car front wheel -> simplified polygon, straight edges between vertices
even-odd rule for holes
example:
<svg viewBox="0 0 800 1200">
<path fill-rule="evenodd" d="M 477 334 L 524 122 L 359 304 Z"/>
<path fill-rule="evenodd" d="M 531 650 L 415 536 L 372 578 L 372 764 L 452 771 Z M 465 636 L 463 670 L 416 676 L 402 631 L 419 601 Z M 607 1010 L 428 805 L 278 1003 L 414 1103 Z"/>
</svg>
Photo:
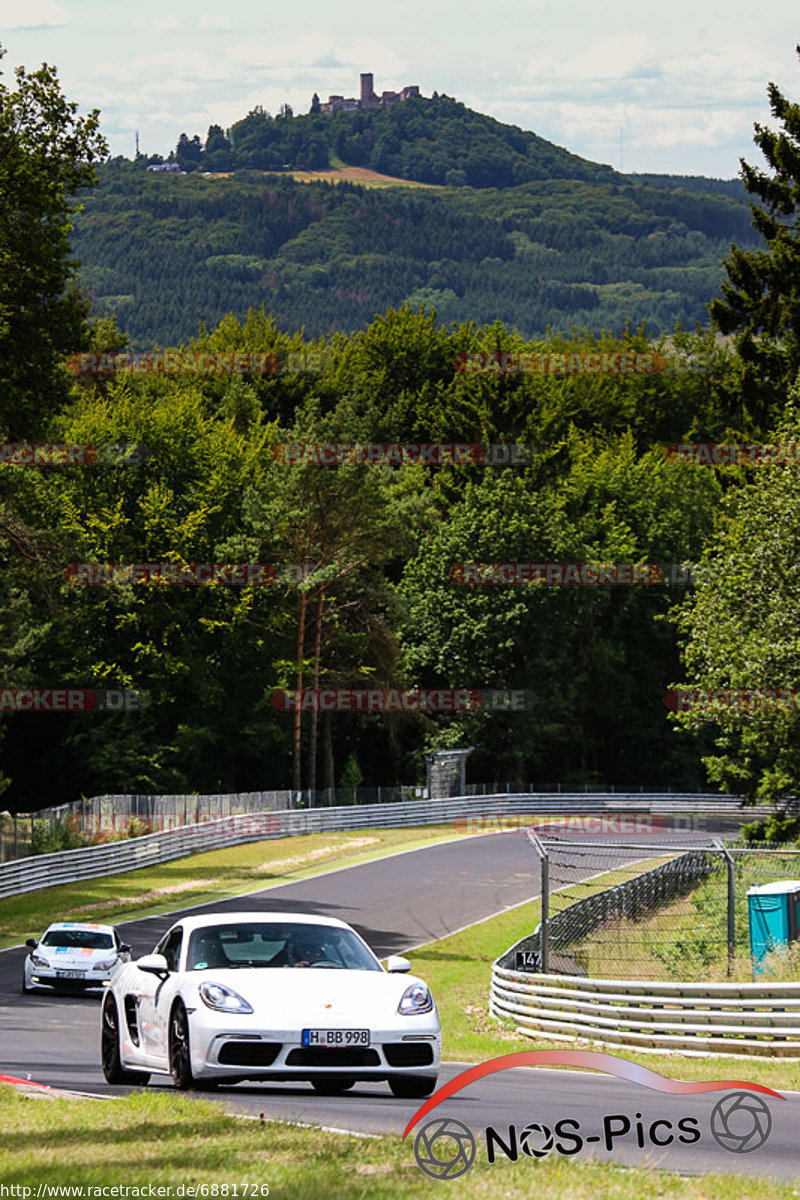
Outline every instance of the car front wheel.
<svg viewBox="0 0 800 1200">
<path fill-rule="evenodd" d="M 436 1078 L 424 1076 L 398 1076 L 389 1079 L 389 1085 L 393 1095 L 399 1098 L 422 1098 L 430 1096 L 436 1088 Z"/>
<path fill-rule="evenodd" d="M 172 1078 L 176 1087 L 182 1090 L 186 1090 L 196 1085 L 191 1068 L 188 1015 L 183 1004 L 179 1000 L 173 1007 L 170 1019 L 169 1048 L 169 1062 Z"/>
<path fill-rule="evenodd" d="M 107 993 L 104 1000 L 102 1016 L 101 1051 L 103 1073 L 107 1082 L 111 1084 L 121 1084 L 145 1086 L 149 1081 L 150 1073 L 128 1070 L 122 1066 L 120 1055 L 120 1036 L 117 1004 L 113 994 Z"/>
</svg>

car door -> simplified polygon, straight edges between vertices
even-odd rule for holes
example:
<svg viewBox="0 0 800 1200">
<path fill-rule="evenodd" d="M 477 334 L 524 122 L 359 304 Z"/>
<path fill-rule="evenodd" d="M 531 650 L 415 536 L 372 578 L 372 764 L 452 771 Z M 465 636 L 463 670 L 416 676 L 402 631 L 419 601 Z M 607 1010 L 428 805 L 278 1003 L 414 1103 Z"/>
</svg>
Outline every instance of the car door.
<svg viewBox="0 0 800 1200">
<path fill-rule="evenodd" d="M 180 968 L 183 943 L 183 930 L 179 927 L 172 931 L 165 940 L 162 952 L 167 962 L 169 974 L 157 987 L 153 997 L 154 1018 L 153 1023 L 153 1040 L 154 1052 L 168 1064 L 168 1052 L 169 1018 L 175 996 L 179 989 L 182 978 Z"/>
<path fill-rule="evenodd" d="M 141 987 L 138 1000 L 139 1026 L 143 1052 L 152 1065 L 166 1068 L 167 1064 L 169 1008 L 178 985 L 178 969 L 184 930 L 179 926 L 168 932 L 156 946 L 154 953 L 162 954 L 166 960 L 169 973 L 165 979 L 146 972 L 139 972 Z"/>
</svg>

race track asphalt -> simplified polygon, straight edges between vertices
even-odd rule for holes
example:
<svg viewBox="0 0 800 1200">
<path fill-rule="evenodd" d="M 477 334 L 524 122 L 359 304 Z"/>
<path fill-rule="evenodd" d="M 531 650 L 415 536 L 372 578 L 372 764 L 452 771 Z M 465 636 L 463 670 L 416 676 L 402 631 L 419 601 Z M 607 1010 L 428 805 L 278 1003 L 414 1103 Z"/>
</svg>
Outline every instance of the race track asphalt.
<svg viewBox="0 0 800 1200">
<path fill-rule="evenodd" d="M 119 925 L 137 955 L 148 952 L 174 920 L 192 911 L 289 910 L 337 916 L 353 925 L 381 957 L 433 940 L 538 895 L 538 863 L 525 836 L 487 834 L 408 852 L 229 900 Z M 763 1174 L 785 1179 L 800 1177 L 800 1146 L 796 1134 L 800 1111 L 800 1095 L 788 1094 L 785 1100 L 766 1098 L 772 1117 L 772 1132 L 764 1147 L 746 1155 L 723 1150 L 709 1134 L 709 1115 L 723 1092 L 679 1098 L 599 1074 L 518 1069 L 487 1076 L 446 1101 L 435 1114 L 463 1121 L 479 1139 L 478 1155 L 487 1154 L 480 1135 L 488 1123 L 506 1138 L 509 1126 L 568 1119 L 580 1122 L 580 1133 L 594 1141 L 579 1152 L 625 1164 L 649 1162 L 695 1175 L 712 1171 Z M 19 995 L 23 949 L 0 952 L 0 1072 L 59 1087 L 102 1095 L 129 1091 L 107 1085 L 100 1070 L 98 998 L 91 996 Z M 214 1097 L 228 1109 L 358 1131 L 400 1134 L 421 1102 L 394 1099 L 385 1084 L 360 1084 L 341 1097 L 320 1097 L 304 1084 L 243 1084 L 220 1090 Z M 677 1120 L 697 1116 L 701 1137 L 696 1144 L 651 1145 L 647 1131 L 655 1120 Z M 610 1152 L 603 1141 L 604 1118 L 628 1116 L 632 1131 L 616 1139 Z M 440 1073 L 440 1085 L 466 1068 L 447 1062 Z M 708 840 L 709 830 L 680 836 L 681 845 Z M 636 1119 L 645 1130 L 644 1147 L 637 1146 Z M 599 855 L 593 853 L 587 875 L 598 870 Z M 152 1086 L 171 1087 L 169 1081 L 154 1076 Z M 675 834 L 665 829 L 659 840 L 675 840 Z M 707 1078 L 714 1078 L 714 1059 L 708 1061 Z M 666 1126 L 659 1126 L 655 1136 L 668 1137 Z M 671 1075 L 680 1079 L 680 1061 Z"/>
</svg>

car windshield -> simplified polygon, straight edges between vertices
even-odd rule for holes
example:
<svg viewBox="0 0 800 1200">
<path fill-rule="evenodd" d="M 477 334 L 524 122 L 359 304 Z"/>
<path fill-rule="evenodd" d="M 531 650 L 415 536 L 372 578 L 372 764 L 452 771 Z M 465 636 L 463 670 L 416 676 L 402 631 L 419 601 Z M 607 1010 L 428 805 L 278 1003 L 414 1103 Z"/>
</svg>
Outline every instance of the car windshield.
<svg viewBox="0 0 800 1200">
<path fill-rule="evenodd" d="M 264 968 L 301 967 L 379 971 L 383 969 L 352 930 L 329 926 L 285 922 L 237 923 L 197 928 L 191 934 L 188 947 L 186 969 L 191 970 L 248 967 Z"/>
<path fill-rule="evenodd" d="M 93 930 L 69 929 L 48 930 L 40 944 L 47 947 L 64 948 L 95 949 L 109 949 L 113 947 L 113 939 L 110 934 Z"/>
</svg>

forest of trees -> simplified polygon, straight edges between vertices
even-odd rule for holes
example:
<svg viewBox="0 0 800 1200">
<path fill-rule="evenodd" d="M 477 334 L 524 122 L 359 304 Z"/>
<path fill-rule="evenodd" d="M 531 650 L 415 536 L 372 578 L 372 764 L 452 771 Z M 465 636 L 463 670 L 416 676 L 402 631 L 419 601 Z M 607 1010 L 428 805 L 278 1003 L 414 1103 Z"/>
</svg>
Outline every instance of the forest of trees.
<svg viewBox="0 0 800 1200">
<path fill-rule="evenodd" d="M 226 314 L 264 305 L 283 329 L 317 335 L 362 329 L 379 313 L 406 303 L 435 307 L 442 321 L 490 323 L 497 319 L 529 336 L 568 332 L 575 327 L 619 333 L 645 320 L 654 335 L 707 320 L 706 303 L 720 286 L 723 260 L 731 244 L 754 245 L 748 205 L 737 196 L 663 187 L 615 176 L 594 181 L 556 178 L 505 189 L 368 189 L 349 183 L 309 183 L 245 172 L 228 179 L 153 175 L 127 163 L 102 166 L 99 187 L 80 194 L 84 210 L 76 217 L 73 247 L 82 264 L 78 280 L 99 313 L 116 312 L 137 347 L 173 345 L 194 336 L 200 324 L 214 325 Z"/>
<path fill-rule="evenodd" d="M 417 243 L 443 274 L 471 265 L 497 280 L 525 255 L 587 263 L 592 237 L 630 271 L 680 272 L 692 244 L 700 256 L 744 210 L 736 197 L 605 181 L 555 180 L 448 200 L 268 182 L 147 179 L 137 168 L 112 167 L 77 218 L 69 201 L 105 150 L 95 122 L 60 104 L 55 76 L 46 68 L 0 92 L 0 191 L 19 221 L 0 223 L 0 257 L 16 268 L 0 292 L 0 442 L 86 443 L 101 450 L 100 462 L 62 467 L 0 460 L 0 655 L 3 690 L 28 687 L 125 688 L 150 697 L 138 712 L 0 712 L 0 789 L 9 808 L 21 810 L 101 792 L 207 792 L 336 783 L 354 761 L 369 784 L 420 781 L 427 750 L 471 744 L 470 776 L 521 783 L 692 788 L 711 780 L 753 796 L 784 796 L 796 788 L 800 723 L 797 712 L 669 713 L 664 695 L 677 685 L 800 688 L 794 560 L 800 505 L 799 468 L 687 465 L 667 453 L 670 443 L 800 439 L 796 215 L 800 210 L 797 141 L 800 111 L 772 92 L 773 111 L 788 131 L 759 141 L 774 174 L 745 176 L 757 206 L 758 250 L 741 234 L 712 313 L 719 335 L 673 330 L 659 346 L 667 366 L 657 373 L 588 375 L 471 373 L 461 369 L 467 353 L 652 352 L 653 339 L 630 292 L 619 292 L 631 327 L 622 333 L 581 330 L 532 338 L 518 318 L 444 321 L 419 302 L 353 316 L 339 298 L 340 321 L 283 319 L 278 304 L 236 305 L 191 338 L 194 352 L 264 352 L 288 368 L 265 375 L 143 374 L 71 376 L 63 362 L 71 352 L 121 350 L 129 341 L 111 316 L 94 316 L 75 289 L 66 235 L 73 220 L 87 272 L 139 270 L 178 323 L 203 287 L 188 267 L 191 248 L 230 271 L 242 225 L 252 226 L 254 257 L 298 272 L 318 269 L 319 258 L 375 257 L 374 286 L 391 275 L 398 251 Z M 299 687 L 520 689 L 537 694 L 534 710 L 415 713 L 304 712 L 299 721 L 270 702 L 274 690 Z M 462 562 L 693 563 L 712 567 L 689 586 L 465 586 L 452 568 Z M 280 443 L 456 442 L 530 446 L 528 460 L 510 466 L 285 462 Z M 69 563 L 292 563 L 303 570 L 267 586 L 75 583 Z M 134 442 L 147 451 L 128 463 L 108 462 L 103 449 Z M 119 325 L 133 327 L 133 312 L 119 304 Z M 586 286 L 566 269 L 561 288 Z M 571 215 L 568 185 L 583 189 Z"/>
</svg>

